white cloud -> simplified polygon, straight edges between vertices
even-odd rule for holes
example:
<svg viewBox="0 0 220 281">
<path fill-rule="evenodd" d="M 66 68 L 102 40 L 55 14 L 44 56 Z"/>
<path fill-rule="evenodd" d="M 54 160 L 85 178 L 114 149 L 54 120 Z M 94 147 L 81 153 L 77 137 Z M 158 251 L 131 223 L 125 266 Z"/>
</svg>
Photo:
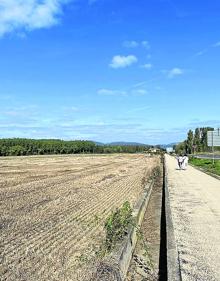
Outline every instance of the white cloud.
<svg viewBox="0 0 220 281">
<path fill-rule="evenodd" d="M 201 56 L 205 54 L 205 52 L 206 54 L 208 50 L 207 49 L 203 49 L 205 50 L 202 50 L 196 53 L 195 56 Z"/>
<path fill-rule="evenodd" d="M 125 41 L 124 43 L 123 41 L 123 46 L 127 48 L 135 48 L 139 46 L 139 43 L 136 41 Z"/>
<path fill-rule="evenodd" d="M 72 0 L 43 0 L 45 1 L 39 0 L 0 0 L 0 37 L 6 34 L 14 31 L 18 33 L 22 31 L 37 29 L 42 28 L 46 28 L 50 27 L 59 23 L 59 17 L 62 12 L 62 6 Z"/>
<path fill-rule="evenodd" d="M 218 42 L 217 42 L 212 46 L 215 47 L 220 47 L 220 41 Z"/>
<path fill-rule="evenodd" d="M 148 91 L 145 89 L 136 89 L 132 91 L 132 94 L 138 96 L 142 96 L 148 94 Z"/>
<path fill-rule="evenodd" d="M 145 85 L 149 82 L 146 81 L 141 82 L 137 83 L 132 86 L 134 88 L 140 87 Z"/>
<path fill-rule="evenodd" d="M 181 75 L 185 72 L 181 69 L 176 67 L 177 68 L 174 68 L 170 70 L 167 72 L 168 76 L 168 78 L 175 78 L 173 77 Z"/>
<path fill-rule="evenodd" d="M 148 63 L 141 66 L 141 67 L 146 69 L 150 69 L 154 66 L 150 63 Z"/>
<path fill-rule="evenodd" d="M 126 91 L 114 90 L 108 89 L 102 88 L 104 89 L 99 89 L 97 93 L 100 95 L 107 96 L 126 96 L 127 94 L 127 92 Z"/>
<path fill-rule="evenodd" d="M 22 117 L 27 117 L 29 115 L 33 115 L 37 112 L 38 108 L 36 105 L 26 105 L 28 106 L 8 107 L 4 109 L 6 110 L 1 110 L 0 112 L 1 114 L 7 116 Z"/>
<path fill-rule="evenodd" d="M 144 111 L 150 110 L 152 108 L 149 106 L 144 106 L 142 107 L 132 108 L 132 109 L 128 111 L 130 113 Z"/>
<path fill-rule="evenodd" d="M 150 49 L 150 45 L 148 41 L 142 41 L 140 42 L 133 40 L 129 41 L 125 41 L 123 42 L 123 46 L 127 48 L 131 48 L 144 47 L 144 48 L 149 50 Z"/>
<path fill-rule="evenodd" d="M 135 89 L 132 90 L 132 89 L 126 91 L 120 90 L 115 90 L 103 88 L 97 91 L 98 94 L 102 96 L 125 96 L 123 97 L 132 96 L 143 96 L 147 94 L 148 94 L 148 92 L 147 90 L 143 88 Z"/>
<path fill-rule="evenodd" d="M 150 45 L 148 41 L 142 41 L 141 44 L 144 48 L 149 49 L 150 49 Z"/>
<path fill-rule="evenodd" d="M 138 60 L 136 56 L 132 55 L 125 56 L 117 55 L 113 57 L 112 61 L 109 66 L 116 69 L 117 68 L 124 68 L 129 66 L 137 62 Z"/>
</svg>

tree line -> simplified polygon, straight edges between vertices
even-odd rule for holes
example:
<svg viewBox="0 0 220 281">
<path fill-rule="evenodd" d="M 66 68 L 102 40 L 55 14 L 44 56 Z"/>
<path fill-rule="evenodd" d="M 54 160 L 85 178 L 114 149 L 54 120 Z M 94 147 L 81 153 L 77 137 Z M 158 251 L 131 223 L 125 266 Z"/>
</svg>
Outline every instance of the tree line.
<svg viewBox="0 0 220 281">
<path fill-rule="evenodd" d="M 187 139 L 180 143 L 174 146 L 175 151 L 178 153 L 184 153 L 191 154 L 201 152 L 211 152 L 212 148 L 210 147 L 208 147 L 207 140 L 207 133 L 208 131 L 212 131 L 215 129 L 211 127 L 203 127 L 201 128 L 197 128 L 193 131 L 194 130 L 189 130 L 187 134 Z M 219 148 L 214 148 L 217 150 L 219 150 Z"/>
<path fill-rule="evenodd" d="M 150 146 L 128 145 L 99 145 L 92 141 L 77 140 L 73 141 L 67 141 L 56 139 L 36 139 L 14 138 L 8 138 L 6 139 L 0 139 L 0 156 L 10 156 L 33 155 L 60 154 L 69 154 L 92 153 L 131 153 L 142 152 L 148 150 Z"/>
</svg>

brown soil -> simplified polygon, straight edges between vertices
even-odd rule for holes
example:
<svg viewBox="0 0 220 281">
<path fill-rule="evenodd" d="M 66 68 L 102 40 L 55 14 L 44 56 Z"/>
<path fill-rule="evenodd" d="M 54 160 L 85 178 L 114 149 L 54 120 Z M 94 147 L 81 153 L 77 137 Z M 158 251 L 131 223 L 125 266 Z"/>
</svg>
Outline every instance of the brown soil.
<svg viewBox="0 0 220 281">
<path fill-rule="evenodd" d="M 1 280 L 14 281 L 26 280 L 30 281 L 48 281 L 83 280 L 82 272 L 94 255 L 104 237 L 103 224 L 110 212 L 127 200 L 132 204 L 136 202 L 143 188 L 143 178 L 147 179 L 152 168 L 158 164 L 158 158 L 150 158 L 145 155 L 139 154 L 135 155 L 108 155 L 58 156 L 12 157 L 0 158 L 0 216 L 0 254 L 0 272 Z"/>
</svg>

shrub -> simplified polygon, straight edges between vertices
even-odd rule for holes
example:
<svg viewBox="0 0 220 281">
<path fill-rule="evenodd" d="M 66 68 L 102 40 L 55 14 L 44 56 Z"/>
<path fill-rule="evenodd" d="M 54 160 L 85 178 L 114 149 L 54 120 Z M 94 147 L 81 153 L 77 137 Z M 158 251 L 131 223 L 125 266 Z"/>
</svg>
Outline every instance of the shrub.
<svg viewBox="0 0 220 281">
<path fill-rule="evenodd" d="M 116 209 L 116 211 L 111 213 L 111 214 L 107 219 L 105 224 L 106 236 L 105 247 L 108 252 L 112 250 L 115 246 L 117 242 L 121 241 L 127 235 L 129 227 L 131 226 L 132 222 L 132 209 L 129 202 L 127 200 L 122 206 L 121 208 Z"/>
</svg>

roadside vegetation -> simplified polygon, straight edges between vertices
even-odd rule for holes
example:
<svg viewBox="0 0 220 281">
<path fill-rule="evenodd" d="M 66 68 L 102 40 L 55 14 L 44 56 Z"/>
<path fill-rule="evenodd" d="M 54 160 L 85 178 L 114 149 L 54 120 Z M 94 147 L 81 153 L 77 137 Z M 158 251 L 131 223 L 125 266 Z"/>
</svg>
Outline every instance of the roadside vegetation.
<svg viewBox="0 0 220 281">
<path fill-rule="evenodd" d="M 215 174 L 220 176 L 220 160 L 215 160 L 214 162 L 214 166 L 212 159 L 200 159 L 191 157 L 189 160 L 189 163 L 193 165 L 201 168 L 205 171 Z"/>
<path fill-rule="evenodd" d="M 99 154 L 104 153 L 130 153 L 143 152 L 149 150 L 150 146 L 146 145 L 106 145 L 98 144 L 92 141 L 85 141 L 81 140 L 71 141 L 67 141 L 56 139 L 33 139 L 15 138 L 7 139 L 0 139 L 0 156 L 11 156 L 34 155 L 41 155 L 64 154 L 70 154 L 91 153 L 95 153 Z"/>
<path fill-rule="evenodd" d="M 108 252 L 110 252 L 115 247 L 117 243 L 123 240 L 124 238 L 128 233 L 129 228 L 132 224 L 133 222 L 132 213 L 132 209 L 130 204 L 127 200 L 126 202 L 124 202 L 121 208 L 117 208 L 114 212 L 112 212 L 106 220 L 104 228 L 106 233 L 106 237 L 104 245 L 104 249 Z"/>
<path fill-rule="evenodd" d="M 201 128 L 196 128 L 195 131 L 189 130 L 187 135 L 187 139 L 185 141 L 181 142 L 174 146 L 175 152 L 178 154 L 184 153 L 191 154 L 197 154 L 205 152 L 209 152 L 208 153 L 212 152 L 212 147 L 208 147 L 207 142 L 207 133 L 208 131 L 212 131 L 215 129 L 211 127 L 203 127 Z M 215 147 L 215 151 L 220 151 L 220 149 L 219 147 Z"/>
</svg>

